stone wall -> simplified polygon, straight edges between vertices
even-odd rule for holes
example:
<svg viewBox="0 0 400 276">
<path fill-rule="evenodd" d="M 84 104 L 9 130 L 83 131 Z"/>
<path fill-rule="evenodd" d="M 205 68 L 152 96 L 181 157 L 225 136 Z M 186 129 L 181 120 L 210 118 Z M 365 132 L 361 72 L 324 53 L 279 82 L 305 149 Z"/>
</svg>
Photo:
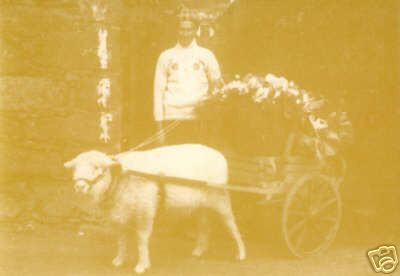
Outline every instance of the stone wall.
<svg viewBox="0 0 400 276">
<path fill-rule="evenodd" d="M 70 175 L 63 167 L 63 163 L 82 151 L 90 149 L 99 149 L 109 152 L 119 152 L 121 140 L 122 88 L 121 41 L 122 1 L 36 1 L 22 0 L 20 1 L 0 1 L 0 92 L 1 96 L 0 113 L 1 188 L 22 204 L 33 200 L 55 202 L 59 201 L 58 206 L 69 203 L 68 193 L 71 192 Z M 108 79 L 110 83 L 110 94 L 106 108 L 96 103 L 99 97 L 98 86 L 101 79 Z M 100 127 L 101 112 L 111 113 L 113 118 L 109 125 L 110 140 L 106 143 L 99 137 L 102 131 Z M 106 31 L 107 36 L 102 43 L 98 33 Z M 34 203 L 33 208 L 51 209 Z M 101 55 L 107 59 L 107 64 L 102 64 Z M 29 191 L 28 199 L 22 195 Z M 15 193 L 14 188 L 20 190 Z"/>
</svg>

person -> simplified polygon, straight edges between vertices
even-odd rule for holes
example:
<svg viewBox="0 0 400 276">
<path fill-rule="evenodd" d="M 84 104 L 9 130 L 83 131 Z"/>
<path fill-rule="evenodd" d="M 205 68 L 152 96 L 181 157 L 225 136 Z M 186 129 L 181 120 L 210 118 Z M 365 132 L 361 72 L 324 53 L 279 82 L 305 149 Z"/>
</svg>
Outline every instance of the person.
<svg viewBox="0 0 400 276">
<path fill-rule="evenodd" d="M 178 34 L 178 41 L 175 47 L 166 50 L 159 56 L 156 67 L 154 81 L 154 118 L 158 126 L 159 132 L 159 141 L 162 145 L 169 144 L 196 143 L 202 143 L 203 136 L 201 123 L 196 117 L 196 108 L 202 101 L 206 99 L 208 94 L 221 80 L 220 67 L 213 53 L 209 50 L 198 45 L 195 38 L 196 24 L 194 21 L 186 19 L 179 21 Z"/>
</svg>

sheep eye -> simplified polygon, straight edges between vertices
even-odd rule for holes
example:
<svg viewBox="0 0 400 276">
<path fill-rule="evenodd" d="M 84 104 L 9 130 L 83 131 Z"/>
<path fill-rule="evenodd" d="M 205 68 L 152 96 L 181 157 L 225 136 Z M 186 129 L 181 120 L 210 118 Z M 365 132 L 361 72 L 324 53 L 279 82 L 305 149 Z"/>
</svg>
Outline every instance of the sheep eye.
<svg viewBox="0 0 400 276">
<path fill-rule="evenodd" d="M 97 175 L 99 175 L 103 173 L 103 170 L 100 168 L 95 168 L 94 173 Z"/>
</svg>

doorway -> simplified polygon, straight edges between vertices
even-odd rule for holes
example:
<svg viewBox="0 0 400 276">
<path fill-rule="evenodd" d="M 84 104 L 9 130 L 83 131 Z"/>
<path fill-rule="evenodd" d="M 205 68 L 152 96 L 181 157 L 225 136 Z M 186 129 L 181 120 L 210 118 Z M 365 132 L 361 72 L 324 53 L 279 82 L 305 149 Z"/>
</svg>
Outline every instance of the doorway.
<svg viewBox="0 0 400 276">
<path fill-rule="evenodd" d="M 152 5 L 137 5 L 130 8 L 129 14 L 125 19 L 123 41 L 122 45 L 124 70 L 123 77 L 124 81 L 123 94 L 123 112 L 122 129 L 123 135 L 122 150 L 127 150 L 134 147 L 156 132 L 156 126 L 153 116 L 153 88 L 154 74 L 157 60 L 162 51 L 175 45 L 174 16 L 166 14 L 164 9 L 156 8 Z"/>
</svg>

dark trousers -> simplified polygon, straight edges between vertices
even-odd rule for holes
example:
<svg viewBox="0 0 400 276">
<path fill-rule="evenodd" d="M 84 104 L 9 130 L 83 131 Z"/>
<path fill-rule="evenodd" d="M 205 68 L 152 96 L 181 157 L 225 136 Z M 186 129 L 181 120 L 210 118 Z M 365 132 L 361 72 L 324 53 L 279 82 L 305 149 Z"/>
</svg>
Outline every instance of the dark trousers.
<svg viewBox="0 0 400 276">
<path fill-rule="evenodd" d="M 184 144 L 207 144 L 207 137 L 205 128 L 204 123 L 197 120 L 181 120 L 178 125 L 174 128 L 168 131 L 165 135 L 165 145 Z M 162 125 L 164 129 L 175 121 L 162 121 Z"/>
</svg>

